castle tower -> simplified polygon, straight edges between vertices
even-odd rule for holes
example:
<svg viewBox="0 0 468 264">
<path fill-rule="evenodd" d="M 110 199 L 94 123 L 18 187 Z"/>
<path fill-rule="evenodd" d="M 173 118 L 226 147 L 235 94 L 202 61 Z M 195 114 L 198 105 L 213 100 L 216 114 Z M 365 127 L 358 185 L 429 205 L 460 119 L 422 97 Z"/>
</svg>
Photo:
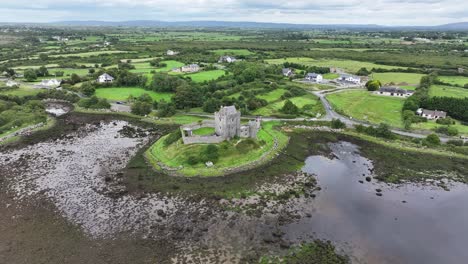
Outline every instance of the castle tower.
<svg viewBox="0 0 468 264">
<path fill-rule="evenodd" d="M 229 106 L 225 107 L 221 107 L 220 111 L 215 113 L 215 131 L 217 135 L 222 137 L 225 139 L 230 139 L 236 136 L 240 136 L 240 116 L 241 116 L 240 112 L 236 110 L 235 106 Z"/>
</svg>

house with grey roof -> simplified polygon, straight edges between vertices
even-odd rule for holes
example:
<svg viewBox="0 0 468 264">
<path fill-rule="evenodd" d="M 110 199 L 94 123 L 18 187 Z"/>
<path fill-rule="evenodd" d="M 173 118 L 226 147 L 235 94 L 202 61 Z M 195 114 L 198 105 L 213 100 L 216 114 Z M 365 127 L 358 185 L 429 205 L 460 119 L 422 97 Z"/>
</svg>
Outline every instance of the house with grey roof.
<svg viewBox="0 0 468 264">
<path fill-rule="evenodd" d="M 386 96 L 401 97 L 405 98 L 410 96 L 414 94 L 414 91 L 410 90 L 403 89 L 398 87 L 384 86 L 382 86 L 379 90 L 375 91 L 374 90 L 374 94 Z"/>
<path fill-rule="evenodd" d="M 198 64 L 189 64 L 191 65 L 187 65 L 180 68 L 181 72 L 187 73 L 191 73 L 200 71 L 201 68 L 200 67 Z"/>
<path fill-rule="evenodd" d="M 294 70 L 290 68 L 283 68 L 282 70 L 282 74 L 286 77 L 290 77 L 294 75 Z"/>
<path fill-rule="evenodd" d="M 424 117 L 429 120 L 433 120 L 442 119 L 447 117 L 447 113 L 443 111 L 433 110 L 429 110 L 421 108 L 417 110 L 416 113 L 422 117 Z"/>
<path fill-rule="evenodd" d="M 356 84 L 360 84 L 361 82 L 361 78 L 358 76 L 356 76 L 348 74 L 341 74 L 339 78 L 339 81 L 344 82 L 352 83 Z"/>
<path fill-rule="evenodd" d="M 100 75 L 96 81 L 99 83 L 112 83 L 114 81 L 114 77 L 113 77 L 110 75 L 106 73 L 105 73 L 101 75 Z"/>
<path fill-rule="evenodd" d="M 305 76 L 305 80 L 308 81 L 312 82 L 319 83 L 323 81 L 323 76 L 321 74 L 313 73 L 309 73 Z"/>
</svg>

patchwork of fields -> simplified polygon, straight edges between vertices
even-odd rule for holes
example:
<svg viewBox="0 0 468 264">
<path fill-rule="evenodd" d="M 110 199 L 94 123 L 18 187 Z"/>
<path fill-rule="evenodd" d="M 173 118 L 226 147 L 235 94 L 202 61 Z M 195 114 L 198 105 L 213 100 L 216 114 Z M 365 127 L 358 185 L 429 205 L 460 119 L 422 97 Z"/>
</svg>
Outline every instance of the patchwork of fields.
<svg viewBox="0 0 468 264">
<path fill-rule="evenodd" d="M 432 86 L 431 86 L 429 91 L 429 95 L 433 97 L 437 96 L 440 97 L 450 97 L 461 98 L 468 97 L 468 89 L 456 87 L 439 85 L 434 85 Z"/>
</svg>

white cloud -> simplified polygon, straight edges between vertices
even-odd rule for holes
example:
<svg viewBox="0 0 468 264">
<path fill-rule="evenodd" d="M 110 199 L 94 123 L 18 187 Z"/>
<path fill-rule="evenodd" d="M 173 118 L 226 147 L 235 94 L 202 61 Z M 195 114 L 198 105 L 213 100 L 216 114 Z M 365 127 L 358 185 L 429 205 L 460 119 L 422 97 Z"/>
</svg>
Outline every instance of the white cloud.
<svg viewBox="0 0 468 264">
<path fill-rule="evenodd" d="M 44 22 L 62 20 L 102 20 L 115 21 L 140 19 L 163 20 L 210 20 L 243 21 L 325 24 L 340 23 L 398 25 L 430 25 L 462 21 L 468 21 L 468 10 L 464 8 L 466 0 L 329 0 L 325 1 L 295 0 L 284 1 L 258 0 L 118 0 L 35 0 L 33 4 L 28 0 L 16 0 L 1 4 L 0 10 L 3 14 L 0 20 L 16 22 Z"/>
</svg>

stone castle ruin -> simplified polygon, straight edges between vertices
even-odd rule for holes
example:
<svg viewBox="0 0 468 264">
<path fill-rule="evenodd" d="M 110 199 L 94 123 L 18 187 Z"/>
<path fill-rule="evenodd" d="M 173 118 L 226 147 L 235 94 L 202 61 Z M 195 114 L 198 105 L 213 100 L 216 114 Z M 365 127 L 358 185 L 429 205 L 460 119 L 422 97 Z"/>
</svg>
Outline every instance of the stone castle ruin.
<svg viewBox="0 0 468 264">
<path fill-rule="evenodd" d="M 244 138 L 256 138 L 261 125 L 261 121 L 260 118 L 249 121 L 246 125 L 241 125 L 241 112 L 236 110 L 235 106 L 229 106 L 225 107 L 221 107 L 220 111 L 214 113 L 215 120 L 204 120 L 200 122 L 187 125 L 181 126 L 182 137 L 184 144 L 218 143 L 237 137 Z M 193 131 L 205 127 L 214 128 L 214 135 L 197 135 L 193 134 Z"/>
</svg>

